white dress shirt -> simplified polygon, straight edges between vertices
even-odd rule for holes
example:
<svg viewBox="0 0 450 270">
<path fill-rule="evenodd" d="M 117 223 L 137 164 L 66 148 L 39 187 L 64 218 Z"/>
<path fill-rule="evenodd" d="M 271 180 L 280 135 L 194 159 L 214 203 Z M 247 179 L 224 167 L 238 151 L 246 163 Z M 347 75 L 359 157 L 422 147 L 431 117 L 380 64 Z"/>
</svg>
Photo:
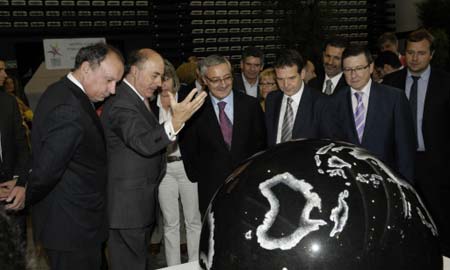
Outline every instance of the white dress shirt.
<svg viewBox="0 0 450 270">
<path fill-rule="evenodd" d="M 343 72 L 340 73 L 336 75 L 332 78 L 328 77 L 329 76 L 325 74 L 325 78 L 323 83 L 322 92 L 323 93 L 325 93 L 326 83 L 326 81 L 330 79 L 332 83 L 332 89 L 331 93 L 334 93 L 334 89 L 335 90 L 337 85 L 343 74 Z"/>
<path fill-rule="evenodd" d="M 284 95 L 283 96 L 280 111 L 278 123 L 276 144 L 280 143 L 281 139 L 282 125 L 283 125 L 284 117 L 286 111 L 287 99 L 290 96 Z M 294 123 L 293 124 L 293 128 L 296 119 L 299 106 L 303 92 L 304 88 L 304 82 L 302 82 L 302 84 L 298 92 L 290 97 L 292 98 L 292 102 L 291 104 L 294 118 L 293 119 Z"/>
<path fill-rule="evenodd" d="M 362 101 L 364 105 L 364 123 L 366 122 L 366 118 L 369 104 L 370 90 L 372 82 L 372 81 L 370 78 L 368 82 L 362 89 L 363 90 L 356 90 L 352 88 L 351 89 L 352 110 L 354 114 L 355 113 L 357 106 L 357 99 L 355 95 L 353 94 L 356 92 L 361 94 L 362 93 L 363 94 L 362 99 Z"/>
</svg>

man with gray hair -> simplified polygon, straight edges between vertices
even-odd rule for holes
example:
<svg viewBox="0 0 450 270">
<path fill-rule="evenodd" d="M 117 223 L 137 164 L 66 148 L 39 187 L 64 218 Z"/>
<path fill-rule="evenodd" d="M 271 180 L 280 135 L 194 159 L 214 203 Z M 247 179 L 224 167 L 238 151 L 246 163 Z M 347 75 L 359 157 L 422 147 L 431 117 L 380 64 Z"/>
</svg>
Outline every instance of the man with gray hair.
<svg viewBox="0 0 450 270">
<path fill-rule="evenodd" d="M 232 91 L 233 80 L 230 62 L 222 56 L 216 55 L 210 55 L 203 60 L 200 70 L 202 78 L 209 91 L 209 96 L 206 100 L 205 104 L 186 126 L 184 133 L 185 138 L 180 144 L 183 159 L 188 177 L 191 181 L 198 182 L 200 211 L 204 214 L 214 193 L 224 182 L 226 178 L 239 163 L 257 152 L 265 148 L 266 134 L 263 112 L 257 99 L 238 91 Z"/>
</svg>

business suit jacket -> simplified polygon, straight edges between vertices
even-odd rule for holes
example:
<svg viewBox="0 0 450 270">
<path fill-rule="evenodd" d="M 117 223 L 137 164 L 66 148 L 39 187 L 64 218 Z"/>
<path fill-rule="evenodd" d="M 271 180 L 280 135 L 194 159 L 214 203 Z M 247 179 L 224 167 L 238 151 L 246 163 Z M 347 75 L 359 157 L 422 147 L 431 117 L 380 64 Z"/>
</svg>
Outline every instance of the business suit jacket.
<svg viewBox="0 0 450 270">
<path fill-rule="evenodd" d="M 319 123 L 317 120 L 321 111 L 319 108 L 323 105 L 322 100 L 326 98 L 319 92 L 315 91 L 305 84 L 299 106 L 294 122 L 292 133 L 292 139 L 305 138 L 319 138 Z M 281 91 L 273 91 L 266 97 L 265 106 L 266 109 L 265 114 L 267 133 L 268 145 L 276 145 L 279 120 L 280 113 L 284 114 L 284 112 L 280 112 L 282 100 L 284 93 Z"/>
<path fill-rule="evenodd" d="M 16 185 L 25 186 L 28 176 L 30 157 L 30 153 L 25 133 L 25 130 L 22 124 L 22 118 L 15 98 L 0 90 L 0 124 L 1 148 L 2 158 L 0 164 L 0 182 L 11 180 L 15 174 L 19 177 Z"/>
<path fill-rule="evenodd" d="M 328 119 L 334 118 L 332 125 L 337 132 L 327 137 L 343 140 L 365 148 L 396 171 L 400 173 L 408 180 L 412 182 L 414 178 L 414 160 L 416 145 L 416 138 L 414 134 L 414 127 L 411 113 L 408 101 L 404 93 L 397 89 L 372 82 L 371 86 L 364 131 L 361 144 L 359 141 L 355 126 L 354 115 L 352 107 L 351 95 L 351 91 L 350 87 L 345 87 L 338 93 L 328 100 L 334 105 L 328 106 Z"/>
<path fill-rule="evenodd" d="M 204 104 L 188 122 L 184 128 L 184 133 L 185 139 L 180 142 L 180 148 L 188 178 L 194 182 L 198 182 L 199 196 L 199 201 L 201 212 L 204 213 L 215 192 L 224 182 L 228 176 L 237 166 L 241 162 L 252 155 L 264 149 L 266 140 L 264 118 L 261 107 L 256 99 L 240 92 L 234 92 L 234 115 L 231 150 L 229 150 L 223 138 L 218 119 L 214 111 L 213 105 L 210 97 L 207 97 Z"/>
<path fill-rule="evenodd" d="M 106 152 L 102 126 L 89 99 L 83 91 L 66 77 L 48 87 L 42 96 L 37 106 L 33 123 L 32 143 L 33 155 L 33 171 L 27 187 L 27 204 L 33 204 L 32 213 L 35 237 L 45 248 L 59 250 L 77 250 L 89 247 L 98 247 L 107 237 L 106 214 Z"/>
<path fill-rule="evenodd" d="M 422 125 L 421 127 L 426 151 L 423 164 L 416 164 L 421 167 L 428 173 L 427 179 L 417 179 L 417 187 L 424 199 L 436 222 L 438 227 L 441 241 L 441 249 L 444 255 L 450 257 L 450 211 L 448 198 L 450 198 L 450 173 L 448 169 L 450 166 L 450 103 L 450 74 L 437 68 L 431 67 L 425 100 Z M 383 78 L 383 83 L 405 90 L 407 71 L 406 67 L 403 69 L 387 75 Z"/>
<path fill-rule="evenodd" d="M 244 82 L 242 77 L 242 73 L 235 73 L 233 77 L 233 85 L 232 87 L 234 91 L 238 91 L 247 94 L 247 93 Z M 257 94 L 256 98 L 259 99 L 261 98 L 260 93 L 260 89 L 258 85 L 257 87 Z"/>
<path fill-rule="evenodd" d="M 322 92 L 323 84 L 324 84 L 325 76 L 326 75 L 322 74 L 310 80 L 307 84 L 310 87 L 317 91 Z M 348 86 L 348 85 L 345 79 L 344 75 L 342 75 L 337 85 L 334 90 L 332 95 L 336 94 L 337 93 L 344 87 Z"/>
<path fill-rule="evenodd" d="M 163 127 L 152 112 L 147 109 L 144 103 L 140 98 L 126 83 L 122 82 L 117 88 L 116 95 L 111 97 L 106 101 L 101 118 L 105 130 L 108 158 L 108 213 L 109 227 L 114 229 L 143 228 L 151 225 L 156 217 L 158 184 L 164 175 L 166 166 L 164 152 L 170 141 Z"/>
</svg>

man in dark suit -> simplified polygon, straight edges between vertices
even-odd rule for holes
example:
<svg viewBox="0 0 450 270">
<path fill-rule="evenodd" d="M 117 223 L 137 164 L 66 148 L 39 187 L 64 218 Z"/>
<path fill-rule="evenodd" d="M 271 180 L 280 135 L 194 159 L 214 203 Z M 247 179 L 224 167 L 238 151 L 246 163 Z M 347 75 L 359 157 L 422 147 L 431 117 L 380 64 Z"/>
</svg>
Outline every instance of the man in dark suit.
<svg viewBox="0 0 450 270">
<path fill-rule="evenodd" d="M 330 99 L 332 105 L 328 106 L 330 117 L 335 117 L 333 126 L 340 131 L 331 136 L 360 146 L 366 149 L 405 177 L 408 181 L 412 182 L 414 178 L 414 160 L 415 144 L 414 128 L 410 110 L 406 96 L 400 90 L 375 83 L 370 79 L 374 66 L 370 52 L 365 47 L 353 46 L 347 48 L 343 53 L 343 69 L 346 81 L 350 86 L 344 88 Z"/>
<path fill-rule="evenodd" d="M 310 88 L 303 82 L 305 75 L 304 62 L 302 57 L 296 50 L 285 50 L 278 55 L 274 65 L 276 75 L 276 79 L 281 91 L 273 91 L 267 96 L 265 104 L 266 112 L 266 120 L 268 145 L 273 145 L 278 143 L 300 138 L 317 138 L 317 125 L 315 124 L 316 114 L 316 109 L 319 104 L 319 99 L 323 98 L 321 93 Z"/>
<path fill-rule="evenodd" d="M 336 37 L 327 41 L 323 53 L 323 63 L 324 73 L 320 74 L 315 78 L 311 79 L 308 83 L 308 86 L 327 95 L 331 95 L 339 91 L 342 87 L 347 86 L 345 79 L 342 72 L 342 54 L 345 49 L 348 45 L 346 41 L 340 38 Z"/>
<path fill-rule="evenodd" d="M 106 195 L 106 152 L 103 129 L 94 109 L 93 102 L 101 101 L 115 92 L 116 83 L 121 79 L 123 72 L 123 59 L 119 51 L 105 44 L 99 43 L 79 49 L 76 57 L 74 70 L 65 77 L 48 88 L 42 96 L 36 109 L 33 125 L 32 141 L 33 157 L 32 173 L 26 191 L 26 204 L 33 204 L 32 215 L 35 239 L 43 245 L 49 258 L 51 269 L 100 269 L 102 244 L 107 239 Z"/>
<path fill-rule="evenodd" d="M 258 98 L 260 94 L 258 85 L 259 81 L 259 74 L 262 70 L 264 66 L 264 53 L 257 47 L 250 46 L 245 48 L 242 54 L 240 64 L 241 73 L 235 73 L 233 80 L 233 85 L 232 87 L 234 91 L 239 91 L 251 96 Z"/>
<path fill-rule="evenodd" d="M 141 49 L 131 54 L 129 60 L 129 70 L 122 83 L 118 86 L 117 94 L 106 101 L 101 117 L 105 132 L 108 156 L 108 205 L 109 237 L 108 246 L 111 270 L 131 269 L 135 270 L 147 269 L 148 259 L 147 247 L 149 243 L 151 231 L 157 212 L 158 186 L 165 172 L 166 164 L 165 148 L 174 140 L 184 124 L 203 103 L 206 93 L 199 94 L 192 100 L 196 90 L 192 90 L 185 100 L 178 104 L 171 95 L 171 103 L 172 119 L 161 124 L 150 109 L 148 99 L 161 84 L 164 73 L 164 61 L 158 53 L 150 49 Z"/>
<path fill-rule="evenodd" d="M 7 216 L 11 226 L 8 230 L 14 231 L 18 233 L 18 239 L 6 239 L 11 242 L 16 246 L 20 247 L 17 254 L 11 252 L 11 254 L 20 256 L 15 264 L 19 269 L 25 269 L 26 226 L 26 213 L 23 209 L 25 198 L 25 187 L 28 176 L 28 170 L 30 155 L 22 119 L 16 99 L 3 91 L 0 91 L 0 203 L 6 205 L 0 207 L 0 211 L 7 210 L 15 210 L 18 212 L 5 211 L 5 217 Z M 5 63 L 0 59 L 0 88 L 2 85 L 7 75 L 5 71 Z"/>
<path fill-rule="evenodd" d="M 202 61 L 201 72 L 203 79 L 209 90 L 209 95 L 203 107 L 187 124 L 183 139 L 180 143 L 180 148 L 188 178 L 194 182 L 198 182 L 200 211 L 204 214 L 214 193 L 224 182 L 233 169 L 241 162 L 252 155 L 265 148 L 265 129 L 263 113 L 258 101 L 254 98 L 237 91 L 232 91 L 232 80 L 231 66 L 228 60 L 221 56 L 213 55 L 207 57 Z"/>
<path fill-rule="evenodd" d="M 416 185 L 438 226 L 441 243 L 441 249 L 444 256 L 450 257 L 450 207 L 448 199 L 450 195 L 450 174 L 448 169 L 450 164 L 450 122 L 448 118 L 450 114 L 450 74 L 437 68 L 430 66 L 430 62 L 434 54 L 433 37 L 428 31 L 421 29 L 411 33 L 406 40 L 406 68 L 385 76 L 383 83 L 394 86 L 404 91 L 409 99 L 416 125 L 417 147 L 415 154 L 416 160 Z"/>
</svg>

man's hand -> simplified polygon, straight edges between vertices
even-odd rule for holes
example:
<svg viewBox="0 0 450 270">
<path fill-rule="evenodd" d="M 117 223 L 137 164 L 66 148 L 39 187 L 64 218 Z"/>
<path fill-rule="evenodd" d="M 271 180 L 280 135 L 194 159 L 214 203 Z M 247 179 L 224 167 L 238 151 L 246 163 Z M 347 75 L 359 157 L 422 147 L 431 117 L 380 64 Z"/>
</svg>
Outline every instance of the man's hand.
<svg viewBox="0 0 450 270">
<path fill-rule="evenodd" d="M 203 104 L 207 95 L 203 90 L 193 98 L 198 91 L 195 87 L 189 94 L 182 102 L 178 103 L 175 99 L 172 93 L 169 92 L 170 105 L 172 112 L 172 124 L 175 132 L 178 132 L 179 130 L 186 121 L 190 119 L 190 118 Z"/>
<path fill-rule="evenodd" d="M 24 208 L 25 200 L 25 188 L 20 186 L 15 186 L 6 200 L 5 210 L 21 210 Z"/>
<path fill-rule="evenodd" d="M 13 179 L 14 180 L 5 181 L 7 182 L 0 183 L 0 200 L 4 200 L 7 199 L 13 188 L 15 187 L 17 180 Z"/>
</svg>

